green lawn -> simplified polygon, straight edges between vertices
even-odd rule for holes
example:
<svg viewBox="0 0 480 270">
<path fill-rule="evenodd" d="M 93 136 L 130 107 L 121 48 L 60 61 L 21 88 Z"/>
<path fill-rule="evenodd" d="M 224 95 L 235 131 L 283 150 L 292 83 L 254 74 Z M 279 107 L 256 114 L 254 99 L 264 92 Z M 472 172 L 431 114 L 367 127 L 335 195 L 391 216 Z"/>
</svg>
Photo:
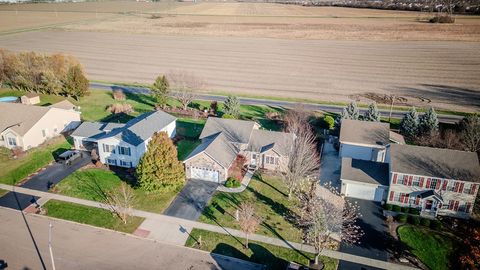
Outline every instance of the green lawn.
<svg viewBox="0 0 480 270">
<path fill-rule="evenodd" d="M 184 160 L 200 143 L 200 141 L 198 140 L 190 140 L 184 139 L 186 140 L 181 140 L 177 142 L 178 159 L 180 160 Z"/>
<path fill-rule="evenodd" d="M 461 244 L 451 234 L 443 233 L 419 226 L 408 225 L 400 226 L 397 231 L 401 241 L 410 249 L 413 254 L 432 270 L 445 270 L 449 269 L 449 259 L 454 253 L 454 248 Z"/>
<path fill-rule="evenodd" d="M 54 200 L 50 200 L 43 206 L 47 211 L 47 216 L 68 220 L 72 221 L 115 230 L 128 233 L 133 233 L 144 220 L 144 218 L 136 217 L 131 217 L 126 224 L 125 224 L 108 210 L 61 201 Z"/>
<path fill-rule="evenodd" d="M 63 195 L 96 201 L 103 201 L 102 192 L 111 190 L 117 187 L 127 178 L 122 175 L 119 175 L 112 171 L 94 168 L 77 170 L 54 187 L 52 191 Z M 179 191 L 181 187 L 176 188 L 178 189 L 166 190 L 160 194 L 155 192 L 149 193 L 138 188 L 134 188 L 136 200 L 133 206 L 136 209 L 157 213 L 162 213 L 168 206 Z"/>
<path fill-rule="evenodd" d="M 56 103 L 65 99 L 65 97 L 52 95 L 43 94 L 39 94 L 40 98 L 40 106 L 47 106 Z M 0 97 L 11 96 L 15 96 L 19 97 L 25 94 L 25 92 L 10 89 L 6 88 L 0 88 Z M 72 98 L 68 100 L 72 101 Z"/>
<path fill-rule="evenodd" d="M 258 263 L 267 265 L 267 269 L 285 269 L 289 262 L 296 262 L 304 265 L 308 265 L 309 260 L 314 258 L 313 254 L 276 246 L 254 241 L 250 241 L 249 245 L 249 249 L 244 249 L 245 239 L 232 236 L 197 229 L 193 229 L 185 245 L 189 247 L 193 247 L 210 252 L 224 255 Z M 325 264 L 325 270 L 335 270 L 339 261 L 326 257 L 321 257 L 322 262 Z M 201 239 L 201 245 L 196 244 Z"/>
<path fill-rule="evenodd" d="M 240 229 L 238 223 L 234 218 L 237 207 L 242 201 L 249 200 L 254 201 L 257 215 L 263 218 L 264 220 L 257 233 L 273 237 L 286 239 L 292 241 L 300 242 L 302 233 L 289 219 L 294 213 L 294 202 L 289 200 L 286 187 L 280 179 L 273 177 L 256 174 L 245 191 L 238 193 L 228 193 L 218 192 L 214 195 L 209 204 L 205 209 L 199 219 L 199 221 L 212 224 L 218 224 L 229 228 Z"/>
<path fill-rule="evenodd" d="M 9 191 L 2 189 L 0 189 L 0 197 L 1 197 L 7 193 L 9 192 Z"/>
<path fill-rule="evenodd" d="M 0 152 L 0 183 L 10 184 L 14 184 L 20 181 L 32 173 L 45 166 L 54 160 L 54 156 L 63 152 L 71 148 L 71 144 L 67 140 L 62 137 L 52 139 L 47 145 L 41 146 L 28 151 L 24 155 L 19 158 L 15 159 L 10 156 L 10 151 L 4 147 Z"/>
</svg>

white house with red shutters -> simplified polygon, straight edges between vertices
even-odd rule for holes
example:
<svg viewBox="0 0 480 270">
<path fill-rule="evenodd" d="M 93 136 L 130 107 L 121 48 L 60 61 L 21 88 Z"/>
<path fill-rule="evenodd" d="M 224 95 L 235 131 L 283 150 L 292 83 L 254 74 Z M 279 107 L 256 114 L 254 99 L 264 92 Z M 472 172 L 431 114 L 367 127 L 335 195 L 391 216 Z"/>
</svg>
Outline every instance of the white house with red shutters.
<svg viewBox="0 0 480 270">
<path fill-rule="evenodd" d="M 467 218 L 472 211 L 480 184 L 480 172 L 478 156 L 473 152 L 408 145 L 399 145 L 391 144 L 386 158 L 389 163 L 389 176 L 390 180 L 387 203 L 420 209 L 423 215 L 441 215 Z"/>
<path fill-rule="evenodd" d="M 352 120 L 343 120 L 340 133 L 340 154 L 342 158 L 341 171 L 341 193 L 348 197 L 370 200 L 420 209 L 422 215 L 429 216 L 441 215 L 468 218 L 472 211 L 480 185 L 480 169 L 478 155 L 472 152 L 407 145 L 397 140 L 392 140 L 388 127 L 381 123 Z"/>
</svg>

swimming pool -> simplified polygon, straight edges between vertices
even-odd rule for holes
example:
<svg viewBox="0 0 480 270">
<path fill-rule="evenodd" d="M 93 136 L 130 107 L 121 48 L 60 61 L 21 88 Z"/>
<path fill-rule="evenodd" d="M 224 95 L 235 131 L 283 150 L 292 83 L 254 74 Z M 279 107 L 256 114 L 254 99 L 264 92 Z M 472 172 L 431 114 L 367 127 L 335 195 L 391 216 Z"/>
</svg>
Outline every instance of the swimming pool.
<svg viewBox="0 0 480 270">
<path fill-rule="evenodd" d="M 17 100 L 18 98 L 19 97 L 12 96 L 9 96 L 5 97 L 0 97 L 0 102 L 13 102 Z"/>
</svg>

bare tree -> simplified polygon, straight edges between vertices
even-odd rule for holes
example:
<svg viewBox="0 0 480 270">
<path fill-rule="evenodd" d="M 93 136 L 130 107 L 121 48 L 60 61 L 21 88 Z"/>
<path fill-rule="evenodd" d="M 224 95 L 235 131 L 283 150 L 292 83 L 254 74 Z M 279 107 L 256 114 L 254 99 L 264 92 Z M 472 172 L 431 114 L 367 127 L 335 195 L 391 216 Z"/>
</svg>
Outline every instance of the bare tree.
<svg viewBox="0 0 480 270">
<path fill-rule="evenodd" d="M 283 168 L 282 178 L 288 188 L 289 192 L 289 199 L 301 181 L 305 179 L 317 179 L 319 175 L 320 158 L 317 150 L 316 137 L 311 127 L 308 122 L 308 114 L 301 110 L 291 110 L 285 115 L 286 131 L 294 134 L 294 139 L 293 143 L 287 143 L 287 149 L 288 162 L 282 164 Z"/>
<path fill-rule="evenodd" d="M 480 150 L 480 118 L 478 114 L 474 114 L 469 116 L 468 116 L 463 120 L 461 125 L 462 127 L 462 136 L 463 142 L 465 146 L 469 151 L 476 152 Z"/>
<path fill-rule="evenodd" d="M 358 243 L 364 233 L 356 223 L 359 216 L 358 209 L 360 208 L 355 204 L 345 200 L 333 187 L 323 187 L 315 188 L 316 196 L 307 195 L 303 197 L 299 196 L 300 204 L 304 206 L 301 212 L 301 224 L 304 229 L 304 237 L 307 243 L 315 247 L 316 253 L 315 262 L 318 266 L 320 253 L 326 248 L 333 248 L 338 243 L 334 236 L 342 242 L 348 244 Z M 305 194 L 311 194 L 311 188 L 307 188 Z M 308 204 L 309 211 L 305 211 L 305 206 Z"/>
<path fill-rule="evenodd" d="M 167 76 L 170 85 L 170 89 L 175 99 L 176 99 L 181 103 L 184 110 L 186 110 L 188 106 L 192 101 L 196 99 L 198 95 L 196 91 L 203 89 L 206 83 L 200 78 L 191 73 L 184 71 L 171 71 Z"/>
<path fill-rule="evenodd" d="M 240 204 L 239 209 L 239 224 L 241 228 L 241 230 L 245 233 L 246 237 L 246 241 L 245 248 L 248 248 L 249 236 L 257 230 L 260 223 L 262 222 L 260 218 L 255 215 L 255 211 L 254 204 L 251 202 L 245 201 Z"/>
<path fill-rule="evenodd" d="M 106 193 L 104 199 L 104 203 L 108 206 L 109 210 L 113 213 L 119 218 L 121 219 L 124 224 L 127 224 L 128 219 L 131 215 L 131 213 L 135 199 L 135 196 L 132 188 L 126 183 L 122 182 L 118 188 Z"/>
</svg>

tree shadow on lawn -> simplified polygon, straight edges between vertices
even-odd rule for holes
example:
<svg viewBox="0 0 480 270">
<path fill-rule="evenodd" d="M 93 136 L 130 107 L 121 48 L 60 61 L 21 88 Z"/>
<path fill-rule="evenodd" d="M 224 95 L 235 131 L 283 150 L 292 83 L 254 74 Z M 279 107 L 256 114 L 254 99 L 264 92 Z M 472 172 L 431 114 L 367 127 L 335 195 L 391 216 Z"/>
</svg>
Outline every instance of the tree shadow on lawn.
<svg viewBox="0 0 480 270">
<path fill-rule="evenodd" d="M 262 174 L 259 173 L 255 173 L 254 178 L 255 179 L 264 184 L 268 186 L 276 191 L 285 197 L 288 197 L 288 194 L 285 193 L 280 190 L 266 181 L 263 180 L 263 178 Z"/>
</svg>

